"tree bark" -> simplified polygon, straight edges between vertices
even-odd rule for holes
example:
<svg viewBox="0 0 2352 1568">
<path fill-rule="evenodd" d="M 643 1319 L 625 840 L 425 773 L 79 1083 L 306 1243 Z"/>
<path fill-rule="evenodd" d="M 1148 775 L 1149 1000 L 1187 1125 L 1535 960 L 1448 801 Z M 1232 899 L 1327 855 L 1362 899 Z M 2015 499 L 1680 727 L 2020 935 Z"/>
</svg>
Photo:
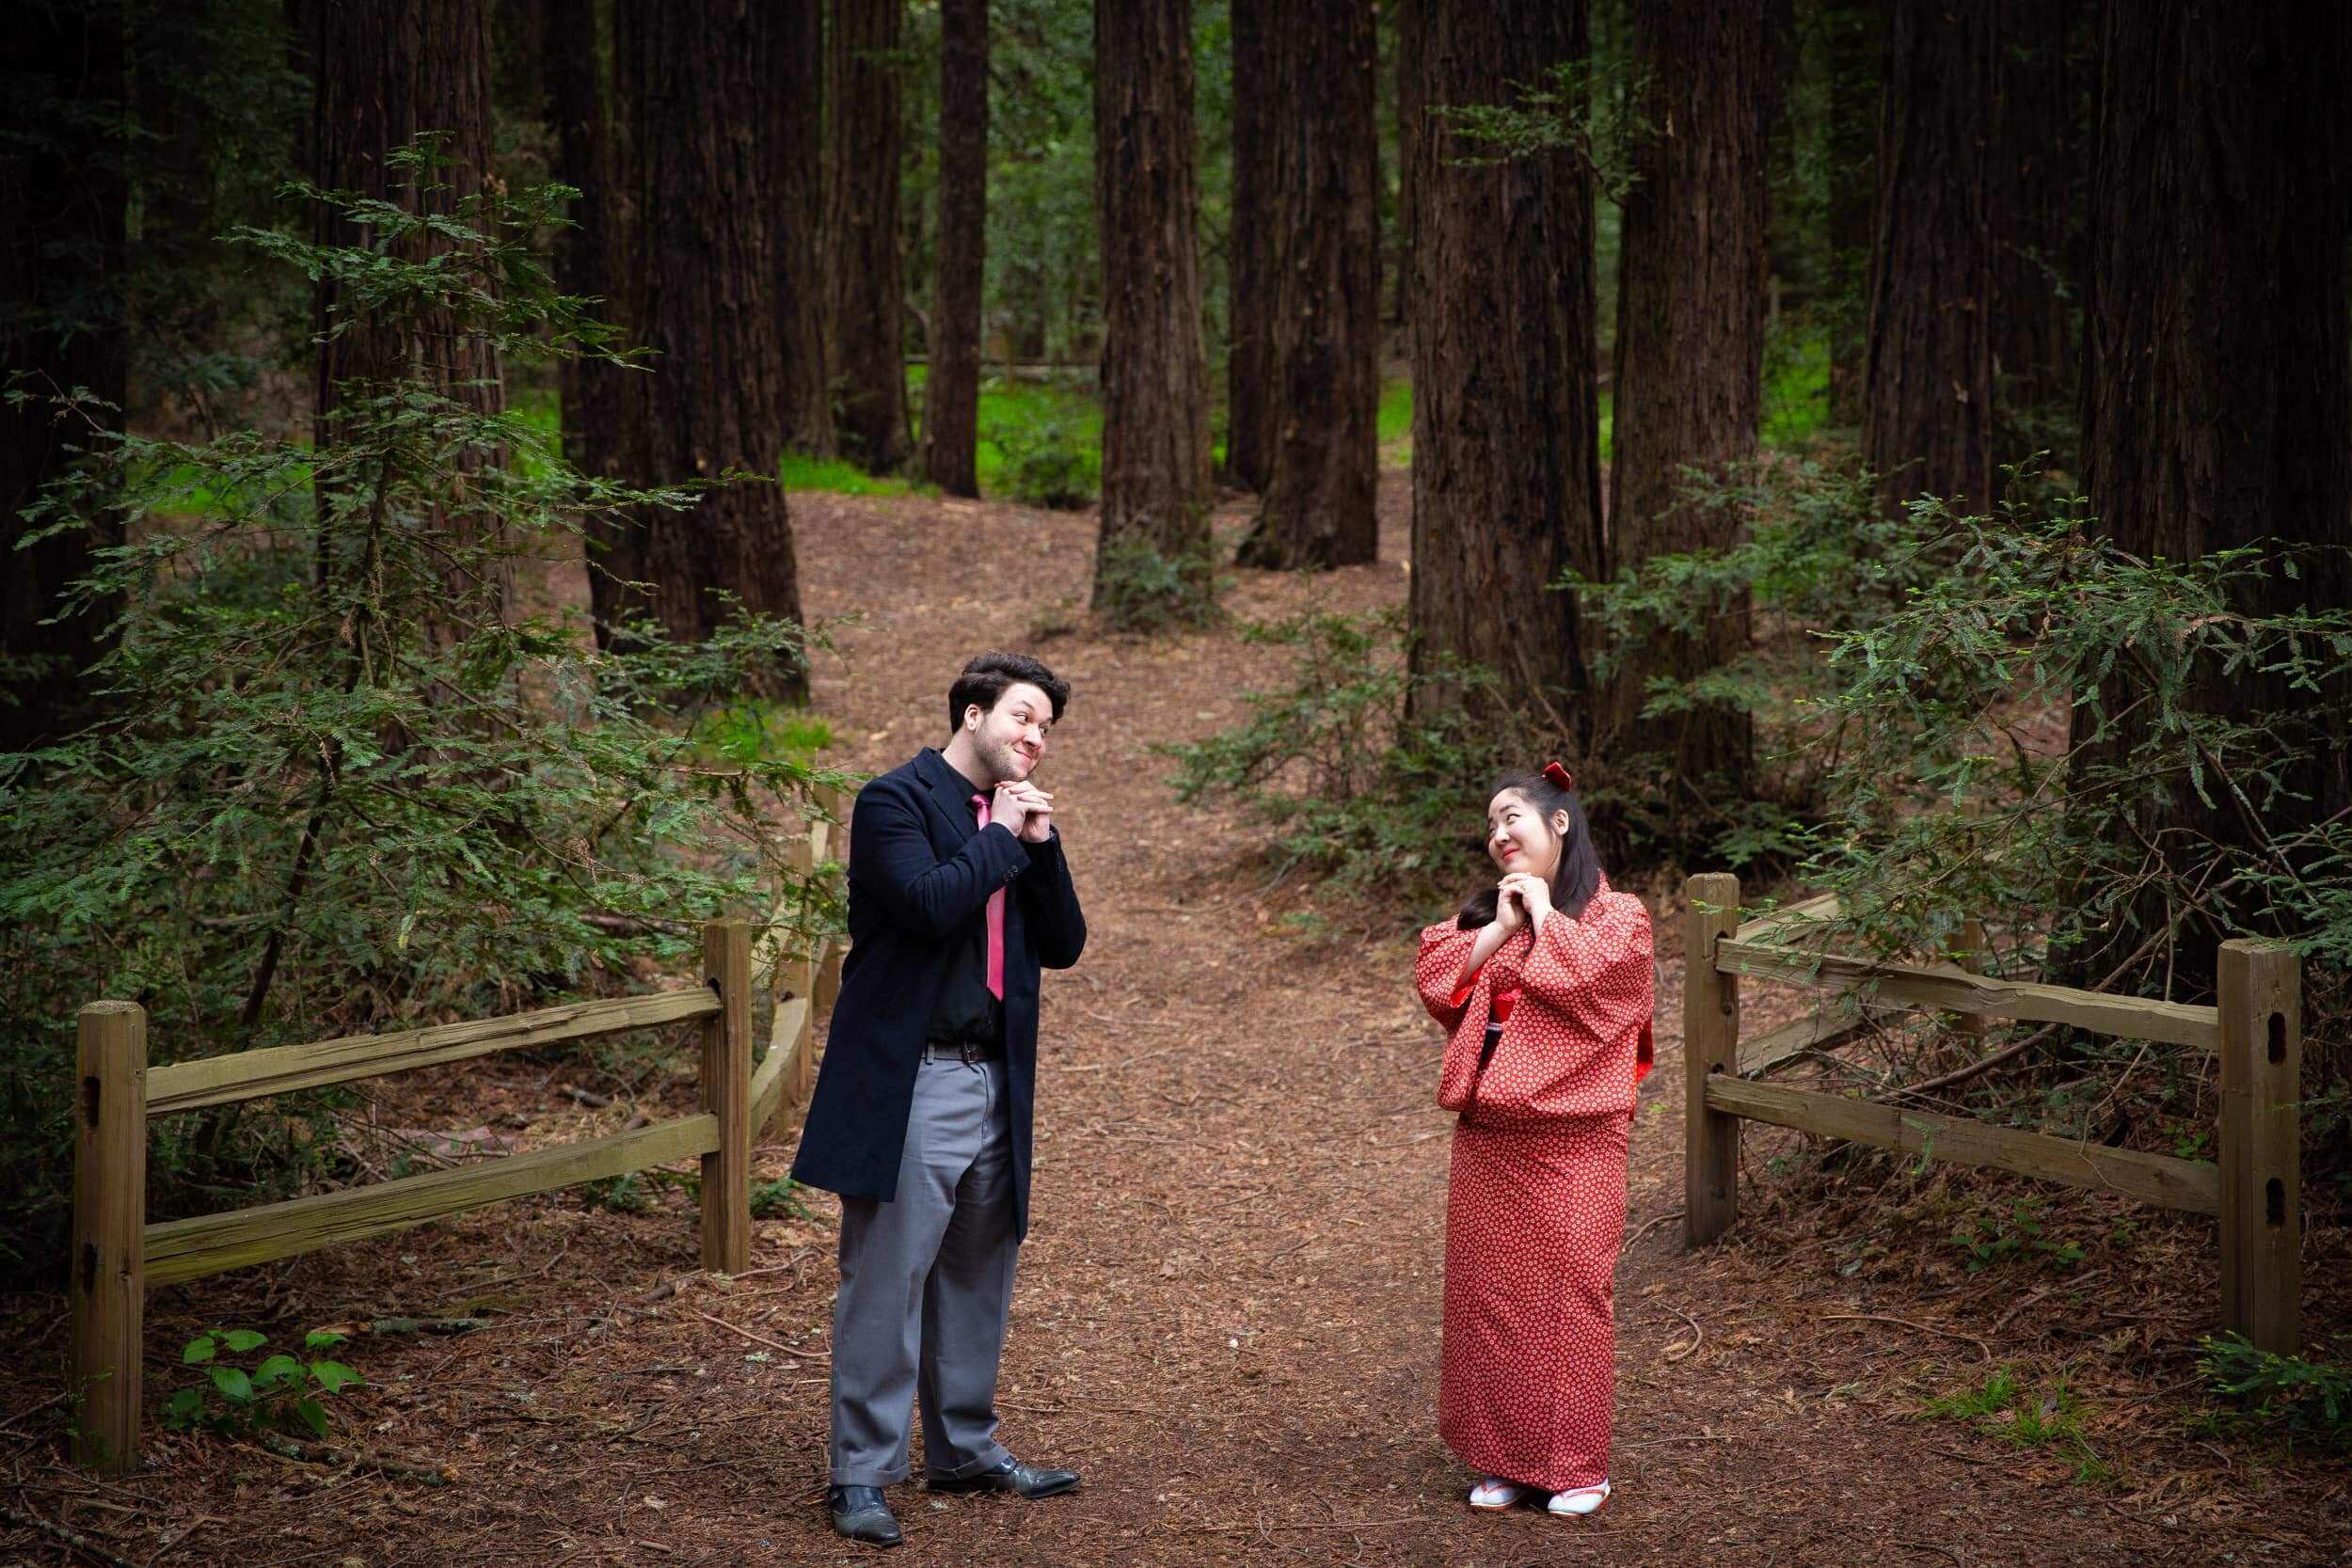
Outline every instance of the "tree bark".
<svg viewBox="0 0 2352 1568">
<path fill-rule="evenodd" d="M 643 302 L 632 313 L 654 357 L 644 400 L 644 483 L 718 482 L 731 468 L 764 477 L 718 484 L 684 514 L 653 509 L 644 521 L 644 569 L 655 616 L 669 636 L 683 642 L 707 639 L 732 615 L 717 594 L 730 594 L 744 611 L 799 620 L 797 567 L 785 492 L 773 480 L 784 420 L 780 339 L 766 220 L 765 163 L 749 119 L 763 101 L 754 71 L 754 0 L 620 0 L 615 47 L 637 74 L 626 103 L 633 123 L 637 283 Z M 781 661 L 759 685 L 765 696 L 796 697 L 804 692 L 804 672 Z"/>
<path fill-rule="evenodd" d="M 394 202 L 413 212 L 449 214 L 489 177 L 494 148 L 493 49 L 490 0 L 347 0 L 315 7 L 313 153 L 317 183 Z M 343 403 L 403 380 L 422 380 L 452 401 L 494 413 L 505 406 L 499 356 L 492 345 L 457 330 L 453 312 L 434 312 L 410 323 L 361 320 L 331 338 L 325 332 L 348 308 L 331 281 L 322 279 L 315 293 L 321 340 L 315 364 L 318 442 L 323 448 L 342 438 Z M 514 607 L 514 578 L 501 518 L 444 512 L 432 526 L 470 544 L 487 546 L 497 564 L 485 574 L 452 573 L 438 635 L 503 619 Z M 428 133 L 446 133 L 437 150 L 453 165 L 426 174 L 395 168 L 389 153 Z M 368 231 L 322 207 L 313 220 L 319 243 L 348 246 L 370 244 Z M 409 260 L 430 254 L 430 240 L 418 241 Z"/>
<path fill-rule="evenodd" d="M 1445 106 L 1499 103 L 1558 63 L 1583 60 L 1589 52 L 1589 6 L 1496 7 L 1482 0 L 1420 0 L 1416 7 L 1419 103 L 1400 104 L 1400 114 L 1422 115 L 1415 173 L 1413 319 L 1414 452 L 1410 604 L 1413 672 L 1426 677 L 1446 654 L 1490 668 L 1500 682 L 1483 720 L 1500 722 L 1532 712 L 1578 743 L 1589 739 L 1588 684 L 1575 596 L 1548 588 L 1567 566 L 1594 578 L 1605 575 L 1598 486 L 1592 181 L 1568 151 L 1546 151 L 1479 166 L 1462 161 L 1490 155 L 1488 145 L 1467 141 L 1433 111 Z M 1415 716 L 1433 715 L 1456 695 L 1442 681 L 1416 683 Z"/>
<path fill-rule="evenodd" d="M 2352 21 L 2278 0 L 2119 4 L 2106 7 L 2083 417 L 2087 486 L 2102 532 L 2137 556 L 2182 561 L 2249 544 L 2336 546 L 2292 578 L 2274 566 L 2242 607 L 2259 614 L 2352 604 L 2352 579 L 2341 549 L 2352 543 L 2352 149 L 2341 110 L 2342 85 L 2352 76 Z M 2285 771 L 2280 795 L 2239 778 L 2261 812 L 2259 835 L 2220 778 L 2208 778 L 2212 808 L 2180 776 L 2146 779 L 2122 822 L 2091 809 L 2126 845 L 2156 844 L 2175 872 L 2192 859 L 2262 864 L 2259 837 L 2278 838 L 2352 806 L 2352 751 L 2344 736 L 2310 733 L 2323 700 L 2341 715 L 2345 693 L 2290 690 L 2277 674 L 2207 666 L 2181 699 L 2191 710 L 2274 718 L 2280 737 L 2317 742 L 2319 762 Z M 2078 707 L 2072 735 L 2087 764 L 2121 761 L 2147 728 L 2129 664 L 2120 664 L 2099 692 L 2116 733 L 2094 746 L 2095 715 Z M 2263 898 L 2207 899 L 2184 919 L 2173 974 L 2182 990 L 2212 975 L 2213 941 L 2224 924 L 2262 925 Z M 2151 899 L 2124 950 L 2173 913 Z"/>
<path fill-rule="evenodd" d="M 1992 150 L 1990 217 L 1994 226 L 1992 268 L 1991 350 L 2004 462 L 2028 456 L 2021 416 L 2078 398 L 2076 356 L 2068 331 L 2065 302 L 2075 281 L 2068 276 L 2079 150 L 2073 133 L 2067 44 L 2076 7 L 2055 0 L 2010 0 L 2002 14 L 1997 67 L 1996 131 Z"/>
<path fill-rule="evenodd" d="M 1892 506 L 1926 492 L 1985 508 L 1993 502 L 1991 336 L 1992 251 L 1989 186 L 1996 8 L 1989 5 L 1947 5 L 1941 0 L 1887 0 L 1885 71 L 1878 160 L 1878 193 L 1864 388 L 1864 456 L 1882 479 L 1881 495 Z"/>
<path fill-rule="evenodd" d="M 1276 311 L 1274 250 L 1278 211 L 1272 200 L 1277 153 L 1276 47 L 1282 26 L 1277 20 L 1275 0 L 1233 0 L 1231 18 L 1232 87 L 1232 219 L 1229 245 L 1226 475 L 1236 486 L 1263 493 L 1271 475 L 1276 400 L 1272 322 Z"/>
<path fill-rule="evenodd" d="M 762 79 L 770 99 L 759 130 L 769 170 L 768 209 L 781 341 L 785 445 L 796 451 L 818 456 L 833 456 L 836 447 L 825 344 L 827 300 L 823 227 L 825 194 L 823 150 L 825 69 L 823 0 L 772 0 L 755 10 Z"/>
<path fill-rule="evenodd" d="M 1829 191 L 1828 236 L 1832 272 L 1829 320 L 1831 420 L 1849 429 L 1862 425 L 1879 120 L 1884 53 L 1881 34 L 1881 0 L 1824 0 L 1820 12 L 1829 101 L 1825 140 L 1828 166 L 1823 176 Z"/>
<path fill-rule="evenodd" d="M 112 515 L 21 550 L 21 510 L 103 431 L 119 429 L 128 384 L 122 309 L 126 191 L 118 159 L 57 126 L 120 118 L 125 100 L 124 42 L 113 9 L 13 3 L 0 5 L 0 35 L 12 39 L 0 121 L 10 133 L 0 147 L 0 383 L 42 398 L 84 388 L 113 406 L 63 417 L 51 404 L 0 404 L 0 752 L 24 750 L 72 729 L 84 703 L 81 673 L 103 653 L 109 614 L 103 606 L 51 626 L 70 585 L 88 573 L 94 550 L 122 543 L 121 520 Z"/>
<path fill-rule="evenodd" d="M 626 199 L 601 67 L 596 0 L 546 0 L 543 52 L 560 179 L 581 191 L 569 212 L 577 227 L 557 232 L 554 247 L 554 274 L 563 292 L 600 301 L 591 310 L 600 319 L 633 332 L 618 295 L 628 272 L 624 249 Z M 635 475 L 641 468 L 629 447 L 641 425 L 633 414 L 644 375 L 594 358 L 559 361 L 559 392 L 565 457 L 580 472 L 605 480 Z M 616 620 L 642 606 L 642 596 L 628 585 L 643 578 L 643 532 L 635 524 L 606 515 L 591 520 L 587 541 L 592 614 L 599 645 L 610 647 Z"/>
<path fill-rule="evenodd" d="M 1615 568 L 1629 571 L 1654 556 L 1727 546 L 1740 526 L 1735 513 L 1681 501 L 1691 470 L 1718 471 L 1754 456 L 1763 349 L 1769 58 L 1761 11 L 1706 0 L 1637 0 L 1632 14 L 1633 58 L 1651 93 L 1648 119 L 1657 129 L 1637 150 L 1638 182 L 1624 201 L 1610 521 Z M 1751 770 L 1752 725 L 1745 712 L 1704 704 L 1653 721 L 1641 719 L 1652 676 L 1685 682 L 1746 652 L 1749 607 L 1743 594 L 1694 638 L 1662 637 L 1644 644 L 1614 673 L 1606 700 L 1611 752 L 1659 754 L 1665 768 L 1710 797 L 1742 795 Z"/>
<path fill-rule="evenodd" d="M 904 284 L 899 244 L 900 166 L 903 137 L 899 52 L 904 7 L 898 0 L 829 0 L 826 106 L 829 150 L 825 240 L 828 261 L 829 365 L 840 393 L 836 434 L 845 453 L 872 474 L 893 473 L 906 463 L 909 445 L 902 322 Z"/>
<path fill-rule="evenodd" d="M 1422 144 L 1425 126 L 1420 85 L 1418 12 L 1422 0 L 1396 0 L 1395 93 L 1397 136 L 1397 194 L 1395 206 L 1397 274 L 1394 283 L 1394 320 L 1400 328 L 1409 330 L 1412 320 L 1411 283 L 1414 268 L 1415 214 L 1418 209 L 1416 180 L 1423 153 Z"/>
<path fill-rule="evenodd" d="M 984 279 L 988 126 L 988 0 L 942 0 L 941 103 L 939 124 L 939 239 L 922 426 L 921 473 L 950 495 L 977 498 L 976 467 Z"/>
<path fill-rule="evenodd" d="M 1096 205 L 1103 268 L 1104 334 L 1100 378 L 1104 408 L 1101 522 L 1091 603 L 1116 619 L 1204 616 L 1213 603 L 1209 397 L 1201 327 L 1190 0 L 1095 0 Z"/>
<path fill-rule="evenodd" d="M 1375 560 L 1379 331 L 1375 41 L 1373 12 L 1361 0 L 1296 0 L 1273 34 L 1268 105 L 1271 181 L 1262 211 L 1272 244 L 1271 384 L 1276 397 L 1265 422 L 1273 442 L 1259 510 L 1238 556 L 1242 565 L 1281 570 L 1361 564 Z"/>
</svg>

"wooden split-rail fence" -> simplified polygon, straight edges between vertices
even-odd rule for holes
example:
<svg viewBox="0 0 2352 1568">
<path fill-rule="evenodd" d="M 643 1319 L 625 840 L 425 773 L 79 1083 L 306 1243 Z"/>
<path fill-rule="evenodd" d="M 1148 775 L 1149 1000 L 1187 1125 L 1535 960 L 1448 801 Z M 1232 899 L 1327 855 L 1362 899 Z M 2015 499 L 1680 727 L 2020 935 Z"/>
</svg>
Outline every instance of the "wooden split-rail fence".
<svg viewBox="0 0 2352 1568">
<path fill-rule="evenodd" d="M 779 1113 L 806 1103 L 818 1054 L 812 1018 L 837 992 L 844 944 L 834 941 L 787 961 L 787 900 L 755 947 L 748 923 L 723 919 L 703 926 L 702 986 L 651 994 L 572 1004 L 519 1015 L 238 1053 L 150 1069 L 146 1012 L 133 1002 L 94 1002 L 79 1012 L 72 1294 L 75 1459 L 95 1469 L 126 1470 L 138 1460 L 144 1299 L 147 1290 L 368 1238 L 436 1218 L 699 1156 L 702 1264 L 736 1274 L 749 1268 L 751 1151 Z M 594 1139 L 240 1210 L 153 1224 L 145 1219 L 146 1125 L 151 1118 L 477 1057 L 685 1022 L 701 1024 L 699 1111 Z M 791 847 L 796 869 L 807 876 L 832 861 L 832 824 L 820 818 Z M 764 982 L 775 995 L 768 1052 L 754 1068 L 754 992 Z M 839 816 L 837 798 L 824 797 L 828 816 Z"/>
<path fill-rule="evenodd" d="M 1739 879 L 1708 873 L 1686 882 L 1686 1236 L 1693 1247 L 1717 1239 L 1736 1221 L 1740 1117 L 1964 1165 L 1985 1166 L 2218 1217 L 2221 1324 L 2263 1349 L 2290 1355 L 2299 1347 L 2301 1289 L 2297 1107 L 2302 1028 L 2299 959 L 2285 948 L 2242 940 L 2220 944 L 2216 1006 L 2189 1006 L 1983 976 L 1965 961 L 1914 964 L 1860 960 L 1804 946 L 1805 929 L 1838 913 L 1835 898 L 1811 899 L 1741 925 Z M 1957 1014 L 1963 1030 L 1979 1030 L 1989 1016 L 2051 1023 L 2218 1055 L 2217 1164 L 2158 1155 L 1767 1081 L 1772 1069 L 1811 1052 L 1831 1049 L 1865 1027 L 1864 1017 L 1836 1006 L 1743 1041 L 1739 982 L 1744 976 L 1854 993 L 1872 1009 L 1928 1009 Z M 1982 939 L 1964 928 L 1959 947 L 1966 960 Z"/>
</svg>

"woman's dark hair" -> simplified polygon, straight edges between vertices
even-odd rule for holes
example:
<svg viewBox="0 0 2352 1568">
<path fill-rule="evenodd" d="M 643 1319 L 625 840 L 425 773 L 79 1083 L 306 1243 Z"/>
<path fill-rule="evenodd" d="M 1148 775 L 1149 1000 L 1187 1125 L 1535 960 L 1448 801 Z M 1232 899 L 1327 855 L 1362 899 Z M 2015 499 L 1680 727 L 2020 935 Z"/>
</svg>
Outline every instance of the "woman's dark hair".
<svg viewBox="0 0 2352 1568">
<path fill-rule="evenodd" d="M 984 713 L 992 713 L 1004 693 L 1014 683 L 1037 686 L 1048 697 L 1054 721 L 1060 721 L 1069 694 L 1069 683 L 1057 677 L 1042 662 L 1025 655 L 992 652 L 974 657 L 964 667 L 948 693 L 948 711 L 950 733 L 961 727 L 966 707 L 977 704 Z"/>
<path fill-rule="evenodd" d="M 1509 775 L 1496 784 L 1486 795 L 1489 801 L 1505 791 L 1516 793 L 1543 816 L 1548 831 L 1551 829 L 1554 814 L 1565 812 L 1569 820 L 1550 885 L 1552 908 L 1573 919 L 1580 917 L 1599 886 L 1600 873 L 1584 814 L 1572 790 L 1563 788 L 1539 773 Z M 1464 903 L 1457 917 L 1457 927 L 1466 930 L 1479 928 L 1496 920 L 1500 890 L 1489 884 L 1476 892 Z"/>
</svg>

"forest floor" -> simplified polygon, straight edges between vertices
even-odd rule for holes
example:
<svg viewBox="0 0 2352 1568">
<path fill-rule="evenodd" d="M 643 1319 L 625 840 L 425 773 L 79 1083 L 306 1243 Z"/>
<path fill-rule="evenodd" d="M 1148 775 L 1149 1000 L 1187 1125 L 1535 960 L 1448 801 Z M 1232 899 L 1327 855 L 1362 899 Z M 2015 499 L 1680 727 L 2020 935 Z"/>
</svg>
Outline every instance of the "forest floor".
<svg viewBox="0 0 2352 1568">
<path fill-rule="evenodd" d="M 1254 831 L 1175 803 L 1153 743 L 1200 737 L 1244 716 L 1243 694 L 1285 675 L 1280 655 L 1216 629 L 1139 640 L 1099 633 L 1085 615 L 1093 517 L 943 499 L 798 495 L 792 503 L 809 614 L 861 614 L 814 683 L 845 766 L 879 770 L 940 738 L 945 689 L 963 657 L 989 646 L 1036 651 L 1075 689 L 1043 768 L 1091 927 L 1084 961 L 1045 982 L 1036 1199 L 1003 1369 L 1004 1438 L 1024 1458 L 1082 1469 L 1082 1491 L 1040 1504 L 893 1489 L 909 1539 L 893 1564 L 1204 1564 L 1815 1563 L 2342 1562 L 2352 1546 L 2352 1475 L 2343 1463 L 2197 1424 L 2196 1341 L 2217 1307 L 2211 1224 L 1965 1173 L 1827 1166 L 1792 1134 L 1748 1129 L 1742 1223 L 1719 1246 L 1691 1253 L 1681 1239 L 1680 933 L 1669 885 L 1637 886 L 1660 917 L 1659 1069 L 1641 1097 L 1618 1294 L 1615 1501 L 1591 1520 L 1467 1512 L 1468 1474 L 1435 1432 L 1448 1117 L 1432 1101 L 1438 1037 L 1411 992 L 1411 937 L 1384 917 L 1283 922 L 1296 890 L 1264 888 Z M 192 1380 L 174 1348 L 208 1323 L 262 1329 L 279 1349 L 328 1322 L 475 1312 L 493 1325 L 455 1338 L 361 1338 L 342 1352 L 369 1380 L 338 1402 L 344 1433 L 368 1448 L 450 1468 L 450 1485 L 289 1462 L 242 1441 L 151 1432 L 148 1466 L 103 1485 L 63 1465 L 57 1410 L 0 1423 L 0 1489 L 18 1512 L 70 1526 L 113 1560 L 148 1565 L 820 1564 L 872 1559 L 831 1535 L 822 1507 L 834 1210 L 760 1221 L 750 1275 L 703 1276 L 684 1196 L 665 1187 L 630 1211 L 575 1193 L 501 1206 L 382 1241 L 152 1292 L 148 1319 L 150 1413 Z M 373 1085 L 377 1117 L 402 1127 L 497 1130 L 535 1147 L 691 1104 L 691 1069 L 583 1055 L 489 1059 Z M 1382 562 L 1316 579 L 1240 572 L 1226 602 L 1237 623 L 1320 603 L 1362 610 L 1402 599 L 1407 476 L 1385 476 Z M 67 1332 L 57 1299 L 15 1295 L 1 1363 L 24 1406 L 49 1394 Z M 2306 1242 L 2313 1346 L 2347 1329 L 2345 1233 L 2315 1227 Z M 1975 1274 L 1954 1227 L 2026 1200 L 2042 1239 L 2076 1238 L 2079 1258 L 2013 1243 Z M 2005 1368 L 2044 1441 L 1923 1414 L 1928 1399 L 1984 1392 Z M 0 1561 L 97 1561 L 17 1524 L 0 1522 Z M 1749 1027 L 1793 1016 L 1799 998 L 1755 987 Z M 632 1092 L 596 1111 L 562 1096 L 572 1084 Z M 755 1176 L 781 1177 L 791 1145 L 765 1148 Z"/>
</svg>

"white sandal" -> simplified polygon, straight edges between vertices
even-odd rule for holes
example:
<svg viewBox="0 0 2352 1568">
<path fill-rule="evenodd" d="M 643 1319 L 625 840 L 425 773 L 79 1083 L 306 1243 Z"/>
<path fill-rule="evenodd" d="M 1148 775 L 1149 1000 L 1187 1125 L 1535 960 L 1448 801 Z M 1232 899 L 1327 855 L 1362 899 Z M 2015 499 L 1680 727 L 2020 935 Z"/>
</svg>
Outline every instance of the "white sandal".
<svg viewBox="0 0 2352 1568">
<path fill-rule="evenodd" d="M 1482 1511 L 1502 1511 L 1514 1507 L 1530 1489 L 1501 1477 L 1487 1476 L 1472 1488 L 1469 1495 L 1469 1504 L 1472 1509 Z"/>
<path fill-rule="evenodd" d="M 1610 1483 L 1606 1481 L 1595 1485 L 1553 1494 L 1547 1505 L 1547 1513 L 1564 1516 L 1582 1516 L 1597 1513 L 1608 1502 L 1611 1493 Z"/>
</svg>

